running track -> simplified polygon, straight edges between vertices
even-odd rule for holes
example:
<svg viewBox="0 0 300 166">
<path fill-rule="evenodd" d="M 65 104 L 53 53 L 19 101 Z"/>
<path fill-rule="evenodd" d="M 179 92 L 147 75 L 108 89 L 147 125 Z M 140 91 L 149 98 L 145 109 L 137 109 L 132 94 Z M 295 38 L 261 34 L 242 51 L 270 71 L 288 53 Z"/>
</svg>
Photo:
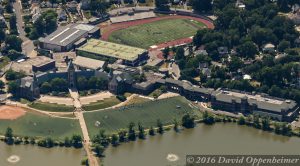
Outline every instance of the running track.
<svg viewBox="0 0 300 166">
<path fill-rule="evenodd" d="M 213 23 L 207 20 L 201 18 L 189 16 L 178 15 L 174 15 L 172 16 L 168 16 L 158 17 L 140 20 L 131 21 L 129 22 L 125 22 L 107 25 L 103 25 L 99 27 L 101 28 L 103 33 L 101 39 L 102 39 L 107 41 L 109 37 L 113 32 L 118 30 L 127 28 L 131 26 L 139 25 L 156 21 L 160 20 L 169 19 L 175 19 L 182 18 L 191 19 L 204 23 L 208 28 L 213 29 L 214 27 Z M 170 46 L 177 45 L 184 42 L 185 43 L 190 42 L 193 40 L 190 38 L 182 38 L 184 39 L 180 39 L 164 43 L 156 45 L 159 46 L 155 49 L 164 48 Z"/>
</svg>

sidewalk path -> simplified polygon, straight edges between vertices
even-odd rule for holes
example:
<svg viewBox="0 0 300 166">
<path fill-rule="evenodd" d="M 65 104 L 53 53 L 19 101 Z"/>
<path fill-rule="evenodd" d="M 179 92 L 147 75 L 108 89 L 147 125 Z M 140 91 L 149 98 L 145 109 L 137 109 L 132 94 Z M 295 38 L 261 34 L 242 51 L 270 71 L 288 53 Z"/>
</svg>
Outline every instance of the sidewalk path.
<svg viewBox="0 0 300 166">
<path fill-rule="evenodd" d="M 83 145 L 86 151 L 90 166 L 99 166 L 98 161 L 96 157 L 93 153 L 91 148 L 91 144 L 89 135 L 88 131 L 83 114 L 83 109 L 81 108 L 82 106 L 79 99 L 79 95 L 77 89 L 69 89 L 70 95 L 73 99 L 75 110 L 76 111 L 75 114 L 79 121 L 83 136 Z"/>
</svg>

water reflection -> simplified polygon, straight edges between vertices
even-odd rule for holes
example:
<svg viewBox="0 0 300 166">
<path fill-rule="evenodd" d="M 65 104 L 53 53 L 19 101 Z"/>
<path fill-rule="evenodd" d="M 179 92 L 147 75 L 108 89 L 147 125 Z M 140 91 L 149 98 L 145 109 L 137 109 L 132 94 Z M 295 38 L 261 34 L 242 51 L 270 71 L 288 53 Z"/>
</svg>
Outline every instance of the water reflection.
<svg viewBox="0 0 300 166">
<path fill-rule="evenodd" d="M 255 129 L 250 127 L 237 125 L 230 123 L 223 124 L 222 122 L 211 126 L 201 124 L 197 124 L 196 129 L 183 130 L 177 133 L 172 130 L 165 133 L 162 136 L 158 134 L 154 137 L 148 136 L 146 140 L 140 140 L 133 142 L 126 143 L 116 148 L 110 147 L 106 150 L 106 156 L 103 160 L 105 165 L 111 166 L 124 165 L 141 165 L 145 166 L 162 165 L 183 165 L 185 161 L 185 155 L 190 154 L 300 154 L 300 149 L 296 148 L 300 143 L 300 138 L 296 137 L 288 137 L 277 135 L 273 133 Z M 178 160 L 170 163 L 170 159 L 175 159 L 177 155 Z"/>
</svg>

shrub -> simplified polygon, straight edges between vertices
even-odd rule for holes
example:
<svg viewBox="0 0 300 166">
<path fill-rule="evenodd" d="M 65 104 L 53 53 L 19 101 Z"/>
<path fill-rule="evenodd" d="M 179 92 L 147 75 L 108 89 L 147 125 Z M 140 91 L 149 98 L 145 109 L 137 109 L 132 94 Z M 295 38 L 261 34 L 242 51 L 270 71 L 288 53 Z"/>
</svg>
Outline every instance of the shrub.
<svg viewBox="0 0 300 166">
<path fill-rule="evenodd" d="M 116 98 L 123 102 L 124 101 L 126 101 L 126 97 L 123 95 L 119 95 L 115 96 L 118 97 Z"/>
</svg>

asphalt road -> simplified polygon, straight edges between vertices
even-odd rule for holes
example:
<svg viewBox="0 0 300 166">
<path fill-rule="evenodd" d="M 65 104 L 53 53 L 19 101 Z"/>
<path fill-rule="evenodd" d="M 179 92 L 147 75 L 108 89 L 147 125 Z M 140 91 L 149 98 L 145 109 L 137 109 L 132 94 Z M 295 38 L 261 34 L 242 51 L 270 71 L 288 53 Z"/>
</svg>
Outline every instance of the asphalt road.
<svg viewBox="0 0 300 166">
<path fill-rule="evenodd" d="M 18 1 L 14 2 L 13 7 L 15 11 L 13 12 L 16 14 L 17 22 L 17 26 L 19 34 L 19 36 L 23 41 L 22 48 L 22 52 L 29 57 L 33 57 L 36 56 L 34 49 L 35 48 L 32 41 L 26 37 L 26 34 L 24 30 L 24 24 L 22 14 L 22 8 L 20 0 L 16 0 Z"/>
</svg>

